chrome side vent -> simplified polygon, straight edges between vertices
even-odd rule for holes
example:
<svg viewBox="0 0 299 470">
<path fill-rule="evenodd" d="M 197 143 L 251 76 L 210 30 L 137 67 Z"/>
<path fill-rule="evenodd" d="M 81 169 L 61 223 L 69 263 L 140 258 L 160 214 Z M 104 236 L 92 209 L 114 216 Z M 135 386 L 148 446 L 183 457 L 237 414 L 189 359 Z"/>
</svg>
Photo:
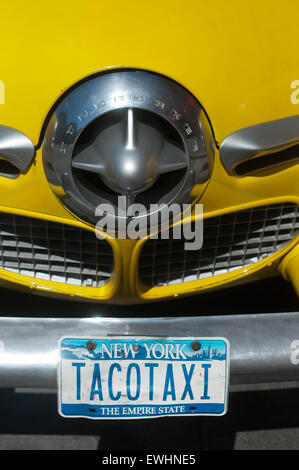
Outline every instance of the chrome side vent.
<svg viewBox="0 0 299 470">
<path fill-rule="evenodd" d="M 0 156 L 0 176 L 4 176 L 4 177 L 13 179 L 17 178 L 20 174 L 20 170 L 13 164 L 8 161 L 3 159 Z"/>
<path fill-rule="evenodd" d="M 6 126 L 0 125 L 0 158 L 7 163 L 5 172 L 0 167 L 0 176 L 5 176 L 11 178 L 17 177 L 21 172 L 26 173 L 32 163 L 35 156 L 35 147 L 29 138 L 21 132 L 12 128 Z M 11 171 L 13 166 L 16 170 L 7 172 L 7 167 L 9 166 Z M 2 167 L 5 165 L 2 162 Z"/>
<path fill-rule="evenodd" d="M 235 174 L 240 177 L 252 175 L 267 170 L 278 170 L 282 169 L 287 165 L 298 162 L 299 160 L 299 144 L 274 153 L 260 156 L 260 157 L 253 158 L 241 163 L 235 167 Z"/>
<path fill-rule="evenodd" d="M 278 170 L 285 165 L 299 161 L 299 116 L 293 116 L 287 118 L 264 123 L 241 129 L 231 134 L 221 143 L 219 151 L 222 163 L 228 173 L 238 176 L 245 176 L 267 170 Z"/>
<path fill-rule="evenodd" d="M 299 232 L 299 213 L 297 204 L 287 203 L 261 206 L 204 219 L 203 230 L 203 245 L 200 250 L 186 251 L 184 247 L 185 239 L 178 240 L 171 238 L 167 240 L 161 239 L 149 239 L 144 245 L 140 254 L 139 267 L 140 278 L 145 285 L 153 287 L 158 286 L 164 286 L 192 281 L 227 273 L 248 266 L 274 254 L 294 238 Z"/>
<path fill-rule="evenodd" d="M 109 281 L 113 268 L 113 254 L 111 246 L 104 240 L 99 240 L 92 231 L 81 229 L 74 226 L 28 217 L 4 213 L 0 213 L 0 268 L 18 274 L 44 280 L 80 286 L 100 287 Z"/>
</svg>

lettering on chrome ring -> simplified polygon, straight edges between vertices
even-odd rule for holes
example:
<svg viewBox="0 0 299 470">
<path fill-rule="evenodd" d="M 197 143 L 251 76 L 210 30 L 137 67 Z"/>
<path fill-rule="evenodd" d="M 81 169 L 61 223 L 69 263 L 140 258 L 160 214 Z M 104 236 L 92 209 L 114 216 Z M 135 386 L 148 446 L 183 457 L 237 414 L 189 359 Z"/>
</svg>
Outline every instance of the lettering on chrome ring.
<svg viewBox="0 0 299 470">
<path fill-rule="evenodd" d="M 133 106 L 137 104 L 142 104 L 146 102 L 154 109 L 165 115 L 165 117 L 174 122 L 180 122 L 184 134 L 187 137 L 195 133 L 189 123 L 182 120 L 182 113 L 171 106 L 168 107 L 166 102 L 156 97 L 151 97 L 149 98 L 144 95 L 135 95 L 131 96 L 123 95 L 115 95 L 107 99 L 102 97 L 99 101 L 93 103 L 88 107 L 82 110 L 77 116 L 77 121 L 83 122 L 95 114 L 100 110 L 108 107 L 113 111 L 115 104 L 122 105 Z M 69 127 L 65 133 L 67 134 L 71 133 Z"/>
</svg>

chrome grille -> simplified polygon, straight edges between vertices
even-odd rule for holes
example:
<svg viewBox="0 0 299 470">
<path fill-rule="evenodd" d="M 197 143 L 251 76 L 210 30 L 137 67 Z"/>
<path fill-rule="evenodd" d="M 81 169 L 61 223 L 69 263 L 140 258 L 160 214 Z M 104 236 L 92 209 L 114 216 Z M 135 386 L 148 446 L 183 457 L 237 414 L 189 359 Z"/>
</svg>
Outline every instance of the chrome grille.
<svg viewBox="0 0 299 470">
<path fill-rule="evenodd" d="M 92 231 L 82 229 L 70 225 L 51 222 L 45 220 L 4 213 L 0 213 L 0 268 L 19 274 L 36 278 L 74 285 L 96 287 L 100 287 L 109 280 L 113 267 L 113 254 L 111 246 L 104 240 L 99 240 Z"/>
<path fill-rule="evenodd" d="M 141 252 L 139 263 L 139 275 L 144 284 L 153 287 L 180 283 L 197 280 L 229 272 L 253 264 L 274 253 L 293 239 L 299 231 L 299 214 L 297 205 L 290 203 L 282 203 L 258 207 L 204 219 L 203 226 L 203 247 L 199 250 L 184 250 L 185 239 L 172 239 L 170 233 L 170 239 L 149 239 L 144 245 Z"/>
</svg>

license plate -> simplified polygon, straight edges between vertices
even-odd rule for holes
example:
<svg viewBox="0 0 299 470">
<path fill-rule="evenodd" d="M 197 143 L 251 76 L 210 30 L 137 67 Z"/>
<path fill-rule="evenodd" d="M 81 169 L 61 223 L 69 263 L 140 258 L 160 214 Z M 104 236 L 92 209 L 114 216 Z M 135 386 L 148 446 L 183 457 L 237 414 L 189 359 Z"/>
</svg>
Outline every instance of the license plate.
<svg viewBox="0 0 299 470">
<path fill-rule="evenodd" d="M 223 338 L 203 338 L 137 337 L 105 337 L 91 338 L 62 338 L 59 344 L 60 358 L 58 368 L 58 400 L 59 414 L 65 417 L 82 417 L 98 419 L 114 419 L 147 418 L 166 416 L 221 415 L 226 414 L 229 376 L 229 342 Z"/>
</svg>

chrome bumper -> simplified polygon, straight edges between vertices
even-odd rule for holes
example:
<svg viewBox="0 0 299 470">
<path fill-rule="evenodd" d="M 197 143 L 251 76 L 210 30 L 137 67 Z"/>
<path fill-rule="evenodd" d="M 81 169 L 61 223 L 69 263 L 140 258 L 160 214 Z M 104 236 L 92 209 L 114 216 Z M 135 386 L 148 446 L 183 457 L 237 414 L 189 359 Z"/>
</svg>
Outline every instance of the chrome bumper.
<svg viewBox="0 0 299 470">
<path fill-rule="evenodd" d="M 299 380 L 299 366 L 291 363 L 291 343 L 295 340 L 299 340 L 299 312 L 285 313 L 189 317 L 106 318 L 102 317 L 82 318 L 34 318 L 10 317 L 0 318 L 0 386 L 10 388 L 57 388 L 57 377 L 56 373 L 58 354 L 57 344 L 60 337 L 65 336 L 93 337 L 107 335 L 138 335 L 224 337 L 231 342 L 231 360 L 230 367 L 232 384 L 295 380 Z"/>
</svg>

